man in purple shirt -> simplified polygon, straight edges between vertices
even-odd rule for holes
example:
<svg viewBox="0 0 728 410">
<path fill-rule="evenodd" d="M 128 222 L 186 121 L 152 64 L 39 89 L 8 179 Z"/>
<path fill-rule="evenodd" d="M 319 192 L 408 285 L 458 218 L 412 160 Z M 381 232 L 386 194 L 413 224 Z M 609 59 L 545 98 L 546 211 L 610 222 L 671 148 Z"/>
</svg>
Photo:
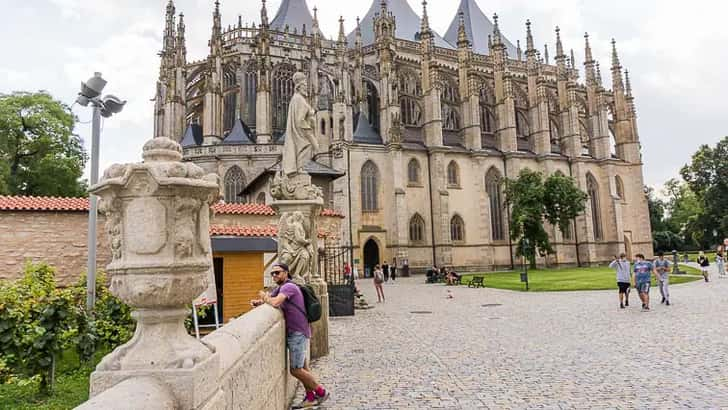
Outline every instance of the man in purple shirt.
<svg viewBox="0 0 728 410">
<path fill-rule="evenodd" d="M 276 308 L 280 308 L 283 312 L 286 324 L 286 342 L 290 358 L 290 373 L 303 384 L 306 390 L 306 394 L 303 400 L 291 408 L 298 409 L 316 407 L 328 398 L 329 394 L 323 386 L 317 382 L 316 377 L 305 364 L 311 333 L 311 329 L 306 316 L 303 294 L 298 286 L 290 280 L 288 266 L 282 263 L 275 263 L 270 274 L 278 287 L 271 292 L 259 292 L 260 299 L 250 301 L 251 305 L 256 307 L 266 303 Z"/>
</svg>

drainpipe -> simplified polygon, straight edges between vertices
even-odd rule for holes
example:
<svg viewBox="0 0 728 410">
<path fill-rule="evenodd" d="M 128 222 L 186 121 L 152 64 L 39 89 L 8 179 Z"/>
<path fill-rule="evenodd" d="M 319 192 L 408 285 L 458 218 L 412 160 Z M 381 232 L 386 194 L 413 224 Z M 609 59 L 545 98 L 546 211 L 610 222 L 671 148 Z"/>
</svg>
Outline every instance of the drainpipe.
<svg viewBox="0 0 728 410">
<path fill-rule="evenodd" d="M 515 266 L 512 241 L 510 233 L 511 216 L 510 209 L 507 205 L 506 209 L 507 217 L 509 225 L 509 232 L 507 233 L 509 245 L 509 249 L 511 265 L 511 270 L 515 270 Z M 506 157 L 505 153 L 501 152 L 503 161 L 504 178 L 507 182 L 508 175 L 506 161 Z"/>
<path fill-rule="evenodd" d="M 350 246 L 349 244 L 350 261 L 352 272 L 354 267 L 353 248 L 353 237 L 352 212 L 352 208 L 351 185 L 351 166 L 350 147 L 347 146 L 347 178 L 348 192 L 349 226 L 349 236 Z"/>
<path fill-rule="evenodd" d="M 577 264 L 578 267 L 581 267 L 581 264 L 579 252 L 579 245 L 576 221 L 576 217 L 573 220 L 573 227 L 575 244 Z M 571 178 L 573 178 L 572 163 L 572 158 L 568 156 L 569 173 Z"/>
<path fill-rule="evenodd" d="M 432 182 L 431 161 L 431 153 L 428 147 L 427 154 L 427 159 L 428 173 L 429 185 L 430 207 L 431 230 L 432 250 L 432 261 L 433 266 L 436 266 L 436 254 L 435 235 L 434 212 L 433 207 L 434 203 L 433 196 L 433 186 Z"/>
</svg>

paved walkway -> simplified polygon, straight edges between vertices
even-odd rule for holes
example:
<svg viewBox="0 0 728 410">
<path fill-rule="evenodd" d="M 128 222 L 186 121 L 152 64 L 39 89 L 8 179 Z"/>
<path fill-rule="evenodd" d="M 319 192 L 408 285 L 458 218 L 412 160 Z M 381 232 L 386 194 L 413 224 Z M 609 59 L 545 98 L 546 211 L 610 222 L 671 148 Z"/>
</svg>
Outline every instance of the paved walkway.
<svg viewBox="0 0 728 410">
<path fill-rule="evenodd" d="M 423 284 L 424 277 L 398 279 L 396 284 L 385 283 L 386 304 L 378 304 L 371 281 L 360 281 L 359 285 L 376 308 L 357 312 L 355 317 L 331 318 L 331 355 L 314 363 L 314 369 L 333 394 L 325 409 L 626 408 L 728 408 L 728 280 L 714 276 L 710 284 L 702 281 L 672 287 L 673 306 L 659 305 L 659 290 L 652 289 L 653 310 L 642 313 L 636 294 L 632 293 L 631 307 L 619 310 L 616 291 L 553 293 L 528 293 Z M 453 289 L 454 299 L 446 299 L 446 289 Z"/>
</svg>

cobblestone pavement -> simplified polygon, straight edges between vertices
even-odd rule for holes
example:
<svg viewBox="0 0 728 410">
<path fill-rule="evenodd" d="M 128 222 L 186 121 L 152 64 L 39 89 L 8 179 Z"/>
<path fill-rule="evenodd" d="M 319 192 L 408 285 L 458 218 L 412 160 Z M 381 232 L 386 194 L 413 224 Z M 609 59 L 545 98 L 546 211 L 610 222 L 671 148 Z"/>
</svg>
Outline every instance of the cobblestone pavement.
<svg viewBox="0 0 728 410">
<path fill-rule="evenodd" d="M 332 318 L 330 328 L 331 355 L 314 363 L 313 369 L 333 394 L 324 408 L 338 409 L 611 408 L 728 408 L 728 280 L 714 276 L 710 284 L 701 281 L 671 287 L 673 306 L 660 305 L 658 288 L 652 290 L 652 311 L 643 313 L 635 291 L 630 296 L 631 307 L 619 310 L 616 291 L 552 293 L 529 293 L 424 284 L 424 277 L 404 278 L 384 285 L 387 303 L 377 304 L 372 281 L 360 281 L 359 285 L 375 308 L 357 312 L 355 317 Z M 447 288 L 452 290 L 454 298 L 446 299 Z"/>
</svg>

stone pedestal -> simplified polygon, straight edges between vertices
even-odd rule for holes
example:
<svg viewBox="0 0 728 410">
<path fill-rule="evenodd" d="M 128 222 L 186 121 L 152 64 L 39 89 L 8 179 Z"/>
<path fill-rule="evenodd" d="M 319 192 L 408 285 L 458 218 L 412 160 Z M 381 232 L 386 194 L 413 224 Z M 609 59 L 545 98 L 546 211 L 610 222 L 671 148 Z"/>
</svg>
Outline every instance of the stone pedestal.
<svg viewBox="0 0 728 410">
<path fill-rule="evenodd" d="M 318 270 L 318 235 L 317 220 L 323 207 L 323 199 L 318 196 L 313 199 L 292 200 L 274 200 L 271 205 L 280 217 L 278 229 L 279 243 L 278 255 L 280 261 L 289 265 L 294 281 L 304 282 L 313 288 L 322 305 L 322 316 L 320 320 L 312 324 L 311 355 L 313 359 L 328 355 L 328 333 L 329 305 L 327 285 Z M 303 257 L 297 256 L 306 252 L 306 248 L 312 250 L 307 271 L 302 270 L 298 261 L 310 255 Z M 305 240 L 309 242 L 309 246 L 302 246 L 300 234 L 305 234 Z M 297 176 L 303 179 L 308 176 Z M 304 232 L 299 232 L 301 227 Z"/>
<path fill-rule="evenodd" d="M 183 323 L 189 312 L 187 307 L 207 286 L 207 272 L 210 268 L 211 243 L 209 235 L 210 205 L 216 201 L 219 192 L 216 174 L 207 175 L 195 164 L 182 162 L 181 146 L 167 137 L 160 137 L 147 142 L 143 149 L 143 163 L 114 165 L 107 169 L 100 183 L 89 189 L 101 198 L 101 209 L 105 214 L 112 259 L 106 270 L 111 276 L 111 292 L 132 307 L 137 327 L 132 339 L 103 358 L 91 376 L 91 396 L 96 395 L 128 379 L 149 378 L 156 380 L 174 395 L 175 407 L 181 409 L 223 409 L 224 405 L 222 390 L 216 383 L 221 360 L 215 349 L 188 335 Z"/>
</svg>

